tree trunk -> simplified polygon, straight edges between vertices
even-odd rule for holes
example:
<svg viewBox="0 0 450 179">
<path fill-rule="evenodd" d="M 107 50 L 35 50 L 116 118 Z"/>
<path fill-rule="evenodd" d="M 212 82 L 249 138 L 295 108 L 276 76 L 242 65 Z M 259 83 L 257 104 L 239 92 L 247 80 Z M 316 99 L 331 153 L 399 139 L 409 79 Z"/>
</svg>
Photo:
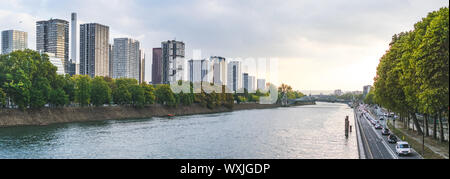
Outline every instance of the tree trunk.
<svg viewBox="0 0 450 179">
<path fill-rule="evenodd" d="M 407 118 L 407 129 L 410 130 L 410 121 L 411 115 L 408 115 Z"/>
<path fill-rule="evenodd" d="M 404 114 L 403 121 L 404 119 L 404 128 L 407 129 L 408 129 L 407 120 L 408 122 L 407 117 L 408 116 Z"/>
<path fill-rule="evenodd" d="M 444 127 L 443 125 L 441 112 L 438 113 L 439 117 L 440 132 L 440 141 L 443 142 L 445 141 L 444 136 L 444 131 L 443 127 Z"/>
<path fill-rule="evenodd" d="M 429 115 L 427 114 L 425 114 L 425 117 L 423 122 L 425 123 L 425 135 L 428 136 L 429 136 L 429 123 L 428 125 Z"/>
<path fill-rule="evenodd" d="M 437 117 L 436 113 L 434 117 L 433 130 L 433 139 L 437 139 Z"/>
<path fill-rule="evenodd" d="M 414 125 L 417 130 L 418 135 L 423 135 L 423 130 L 422 130 L 419 122 L 415 113 L 412 113 L 412 117 L 414 124 L 413 129 L 414 131 Z"/>
</svg>

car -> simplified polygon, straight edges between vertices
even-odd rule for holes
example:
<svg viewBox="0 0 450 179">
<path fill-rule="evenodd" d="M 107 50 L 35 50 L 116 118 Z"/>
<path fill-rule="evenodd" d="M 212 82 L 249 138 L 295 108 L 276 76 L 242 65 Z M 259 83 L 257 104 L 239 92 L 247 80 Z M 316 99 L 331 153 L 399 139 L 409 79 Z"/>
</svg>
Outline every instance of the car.
<svg viewBox="0 0 450 179">
<path fill-rule="evenodd" d="M 382 130 L 382 135 L 390 135 L 390 130 L 387 128 L 385 126 Z"/>
<path fill-rule="evenodd" d="M 384 118 L 380 118 L 379 120 L 384 120 Z"/>
<path fill-rule="evenodd" d="M 398 139 L 394 134 L 390 134 L 388 137 L 387 141 L 389 141 L 387 142 L 393 144 L 397 143 Z"/>
<path fill-rule="evenodd" d="M 373 119 L 372 118 L 371 122 L 373 126 L 380 125 L 381 125 L 380 122 Z"/>
<path fill-rule="evenodd" d="M 382 129 L 383 128 L 380 124 L 376 124 L 375 127 L 375 129 Z"/>
<path fill-rule="evenodd" d="M 396 148 L 396 152 L 398 156 L 403 155 L 407 155 L 411 154 L 411 147 L 408 142 L 401 141 L 403 142 L 397 142 Z"/>
</svg>

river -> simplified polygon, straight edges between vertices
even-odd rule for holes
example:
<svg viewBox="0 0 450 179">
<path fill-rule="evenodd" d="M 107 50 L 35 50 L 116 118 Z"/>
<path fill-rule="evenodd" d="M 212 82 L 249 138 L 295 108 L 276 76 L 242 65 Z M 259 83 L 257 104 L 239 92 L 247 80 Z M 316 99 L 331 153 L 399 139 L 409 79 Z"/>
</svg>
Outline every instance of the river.
<svg viewBox="0 0 450 179">
<path fill-rule="evenodd" d="M 317 105 L 270 109 L 237 111 L 226 113 L 202 115 L 184 116 L 169 118 L 157 118 L 134 120 L 123 120 L 96 122 L 60 124 L 47 126 L 35 126 L 0 128 L 0 158 L 42 158 L 49 159 L 82 158 L 119 159 L 123 158 L 140 159 L 335 159 L 358 159 L 358 154 L 356 136 L 356 131 L 352 132 L 347 140 L 344 134 L 344 122 L 345 116 L 350 116 L 351 125 L 354 125 L 353 110 L 344 104 L 318 103 Z"/>
</svg>

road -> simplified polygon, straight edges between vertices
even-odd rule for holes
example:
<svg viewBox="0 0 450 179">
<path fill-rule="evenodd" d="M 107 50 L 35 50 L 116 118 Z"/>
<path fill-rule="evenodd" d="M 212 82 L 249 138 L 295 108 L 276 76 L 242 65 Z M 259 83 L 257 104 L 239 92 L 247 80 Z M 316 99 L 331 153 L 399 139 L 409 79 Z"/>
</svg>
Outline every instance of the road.
<svg viewBox="0 0 450 179">
<path fill-rule="evenodd" d="M 360 131 L 361 139 L 364 145 L 366 155 L 368 159 L 423 159 L 417 152 L 413 150 L 411 154 L 407 156 L 398 156 L 395 152 L 395 144 L 390 144 L 387 140 L 387 136 L 383 136 L 381 133 L 381 130 L 376 130 L 375 128 L 364 115 L 361 115 L 362 112 L 357 109 L 356 112 L 356 117 L 360 125 Z M 378 117 L 367 112 L 373 118 L 379 121 L 384 126 L 386 126 L 386 120 L 382 120 Z"/>
</svg>

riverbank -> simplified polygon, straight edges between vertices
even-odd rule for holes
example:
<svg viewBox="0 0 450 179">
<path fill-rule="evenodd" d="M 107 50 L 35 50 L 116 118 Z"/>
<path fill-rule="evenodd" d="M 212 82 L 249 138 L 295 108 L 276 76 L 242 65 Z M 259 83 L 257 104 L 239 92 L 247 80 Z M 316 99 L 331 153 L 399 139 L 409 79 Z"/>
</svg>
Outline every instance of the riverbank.
<svg viewBox="0 0 450 179">
<path fill-rule="evenodd" d="M 62 123 L 99 121 L 112 120 L 137 119 L 141 119 L 155 117 L 166 117 L 170 114 L 171 115 L 179 116 L 216 113 L 229 112 L 241 110 L 277 108 L 281 106 L 277 104 L 268 105 L 254 104 L 236 104 L 232 110 L 224 107 L 220 107 L 213 109 L 205 108 L 197 104 L 194 104 L 190 106 L 180 106 L 176 108 L 172 108 L 159 105 L 153 105 L 142 108 L 137 108 L 120 106 L 102 107 L 92 107 L 80 108 L 76 107 L 58 108 L 46 108 L 38 110 L 29 110 L 23 111 L 16 109 L 0 109 L 0 127 L 27 126 L 38 126 Z"/>
</svg>

